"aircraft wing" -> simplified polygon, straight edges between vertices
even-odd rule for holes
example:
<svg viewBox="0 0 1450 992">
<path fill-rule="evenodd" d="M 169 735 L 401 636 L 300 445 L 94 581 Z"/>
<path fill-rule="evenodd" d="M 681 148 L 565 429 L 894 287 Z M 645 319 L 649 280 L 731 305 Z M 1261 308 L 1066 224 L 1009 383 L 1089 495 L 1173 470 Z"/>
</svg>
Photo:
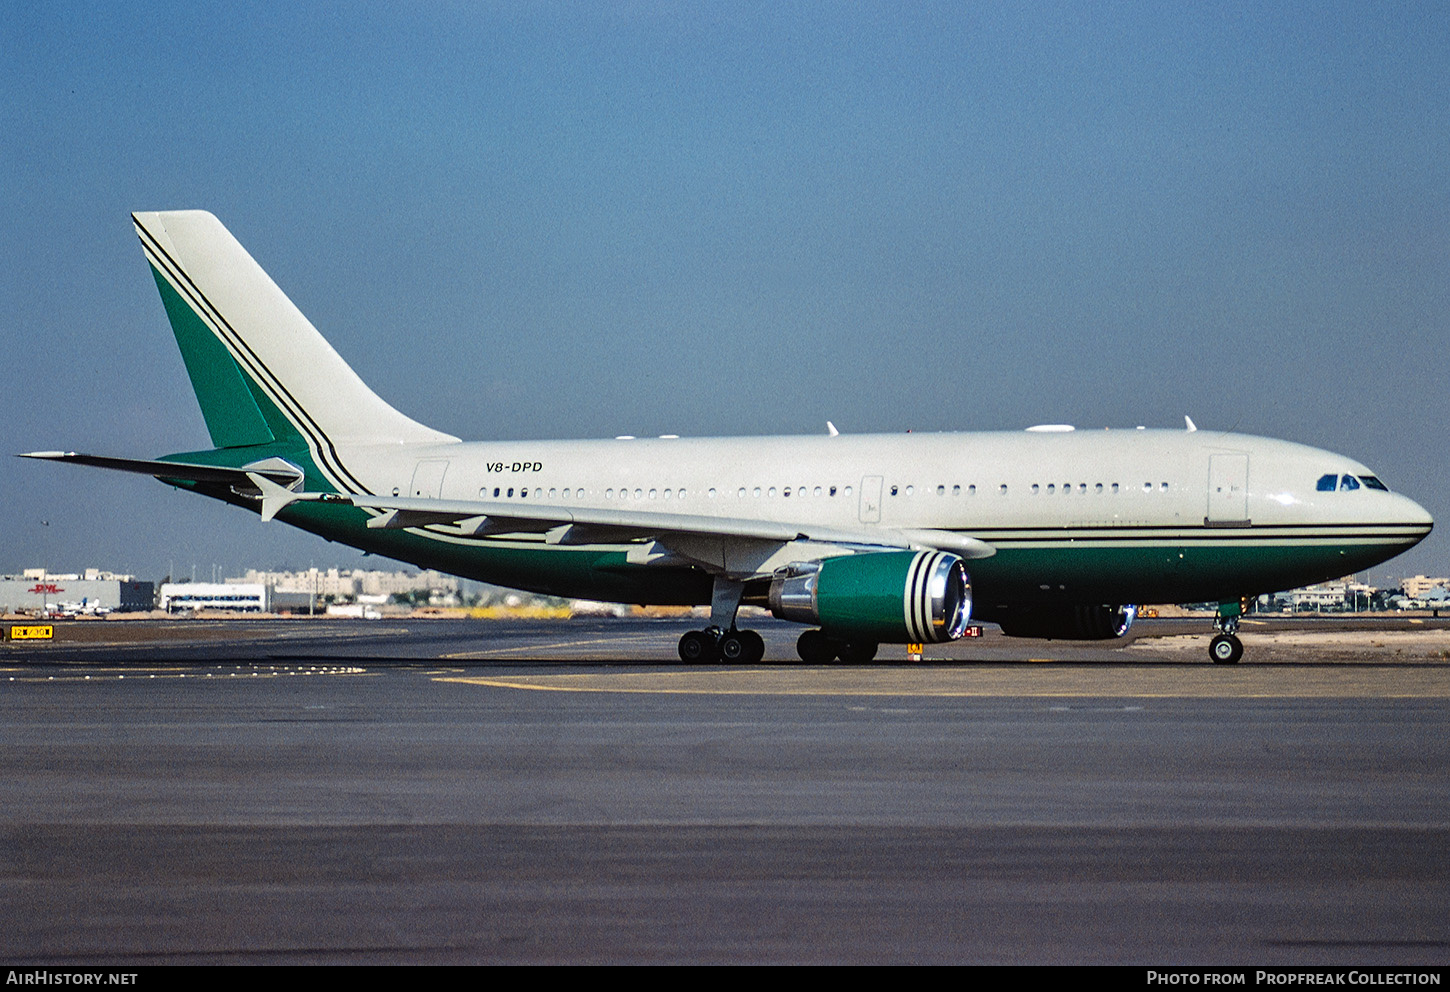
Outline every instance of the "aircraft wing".
<svg viewBox="0 0 1450 992">
<path fill-rule="evenodd" d="M 479 535 L 510 533 L 548 533 L 551 543 L 593 543 L 609 540 L 682 537 L 712 537 L 783 543 L 802 542 L 876 548 L 928 548 L 950 551 L 964 558 L 984 558 L 995 554 L 995 547 L 969 535 L 943 530 L 876 528 L 843 528 L 814 524 L 624 509 L 589 508 L 509 502 L 345 495 L 339 499 L 360 508 L 384 511 L 367 526 L 384 529 L 405 528 L 444 523 L 461 524 L 468 533 Z"/>
</svg>

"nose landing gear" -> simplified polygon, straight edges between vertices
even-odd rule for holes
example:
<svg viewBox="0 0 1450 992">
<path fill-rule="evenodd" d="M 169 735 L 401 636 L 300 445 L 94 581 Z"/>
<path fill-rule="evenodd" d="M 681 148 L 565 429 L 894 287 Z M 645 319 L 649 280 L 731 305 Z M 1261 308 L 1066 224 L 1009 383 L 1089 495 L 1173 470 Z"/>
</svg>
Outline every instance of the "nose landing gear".
<svg viewBox="0 0 1450 992">
<path fill-rule="evenodd" d="M 1209 653 L 1213 662 L 1217 664 L 1236 664 L 1241 660 L 1244 649 L 1241 641 L 1234 634 L 1219 634 L 1212 639 L 1209 649 Z"/>
<path fill-rule="evenodd" d="M 1243 644 L 1236 635 L 1243 606 L 1242 602 L 1220 604 L 1219 613 L 1214 622 L 1215 629 L 1220 633 L 1210 641 L 1209 652 L 1211 660 L 1216 664 L 1237 664 L 1242 658 L 1244 651 Z"/>
</svg>

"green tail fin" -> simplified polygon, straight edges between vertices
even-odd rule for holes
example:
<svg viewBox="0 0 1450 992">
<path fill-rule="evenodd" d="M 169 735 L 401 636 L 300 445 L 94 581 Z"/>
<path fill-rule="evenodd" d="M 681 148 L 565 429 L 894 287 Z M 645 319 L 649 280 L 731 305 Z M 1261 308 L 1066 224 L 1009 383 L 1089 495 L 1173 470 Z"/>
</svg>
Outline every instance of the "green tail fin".
<svg viewBox="0 0 1450 992">
<path fill-rule="evenodd" d="M 162 275 L 152 268 L 170 322 L 213 444 L 217 448 L 240 447 L 267 443 L 277 439 L 261 410 L 245 376 L 225 347 Z"/>
</svg>

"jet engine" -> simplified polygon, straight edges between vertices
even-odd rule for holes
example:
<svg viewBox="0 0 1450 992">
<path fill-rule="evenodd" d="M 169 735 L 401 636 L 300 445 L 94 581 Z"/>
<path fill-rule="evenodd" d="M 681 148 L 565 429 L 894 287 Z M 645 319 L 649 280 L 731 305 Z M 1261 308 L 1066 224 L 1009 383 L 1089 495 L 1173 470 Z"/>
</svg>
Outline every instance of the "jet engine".
<svg viewBox="0 0 1450 992">
<path fill-rule="evenodd" d="M 1006 636 L 1077 640 L 1102 640 L 1119 638 L 1127 633 L 1136 617 L 1138 608 L 1134 605 L 1040 605 L 1005 609 L 994 612 L 990 619 L 998 623 Z"/>
<path fill-rule="evenodd" d="M 833 636 L 852 640 L 903 643 L 945 642 L 961 637 L 971 616 L 971 587 L 963 559 L 944 551 L 881 551 L 790 564 L 774 573 L 767 598 L 772 613 L 778 618 L 820 626 Z"/>
</svg>

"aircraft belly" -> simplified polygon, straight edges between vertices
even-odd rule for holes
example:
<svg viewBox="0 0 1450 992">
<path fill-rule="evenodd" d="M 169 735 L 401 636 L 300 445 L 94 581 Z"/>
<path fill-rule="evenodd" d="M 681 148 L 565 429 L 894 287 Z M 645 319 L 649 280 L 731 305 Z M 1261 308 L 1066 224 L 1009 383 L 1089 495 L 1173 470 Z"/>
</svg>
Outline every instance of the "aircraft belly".
<svg viewBox="0 0 1450 992">
<path fill-rule="evenodd" d="M 1350 542 L 1303 543 L 1179 544 L 1138 546 L 1015 547 L 999 545 L 996 556 L 969 564 L 975 596 L 982 602 L 1046 602 L 1100 604 L 1144 604 L 1221 601 L 1279 591 L 1343 576 L 1376 565 L 1405 549 L 1402 543 L 1360 543 Z"/>
</svg>

